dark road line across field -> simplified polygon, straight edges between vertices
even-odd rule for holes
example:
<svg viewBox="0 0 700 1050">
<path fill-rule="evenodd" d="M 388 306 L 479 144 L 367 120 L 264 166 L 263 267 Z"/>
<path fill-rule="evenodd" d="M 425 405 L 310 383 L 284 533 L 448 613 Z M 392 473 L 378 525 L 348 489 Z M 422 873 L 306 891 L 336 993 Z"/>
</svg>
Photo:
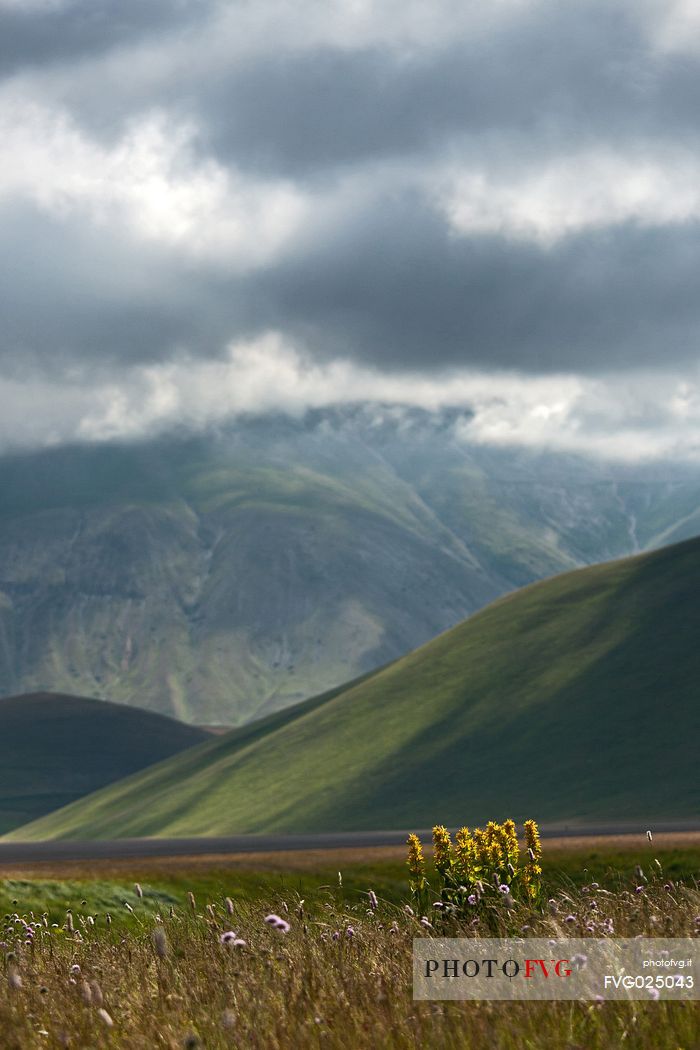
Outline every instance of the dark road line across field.
<svg viewBox="0 0 700 1050">
<path fill-rule="evenodd" d="M 405 844 L 407 831 L 356 831 L 350 832 L 297 834 L 291 835 L 264 834 L 221 837 L 158 838 L 75 841 L 69 840 L 55 840 L 40 842 L 0 842 L 0 865 L 39 861 L 67 861 L 219 855 L 284 851 L 317 850 L 395 846 Z M 567 825 L 543 825 L 540 830 L 542 838 L 570 838 L 639 835 L 641 841 L 649 827 L 655 833 L 700 832 L 700 822 L 684 821 L 645 824 Z M 418 832 L 424 841 L 431 841 L 431 830 Z"/>
</svg>

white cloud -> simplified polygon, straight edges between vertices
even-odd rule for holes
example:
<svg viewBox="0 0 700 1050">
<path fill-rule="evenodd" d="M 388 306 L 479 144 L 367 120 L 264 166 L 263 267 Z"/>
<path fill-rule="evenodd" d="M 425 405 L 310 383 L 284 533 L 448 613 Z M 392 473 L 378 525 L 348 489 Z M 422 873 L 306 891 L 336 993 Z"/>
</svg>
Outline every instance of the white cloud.
<svg viewBox="0 0 700 1050">
<path fill-rule="evenodd" d="M 0 97 L 0 131 L 5 159 L 0 172 L 0 200 L 13 197 L 32 201 L 51 214 L 85 213 L 86 219 L 106 227 L 127 225 L 134 236 L 156 242 L 188 256 L 223 261 L 244 268 L 262 265 L 276 256 L 300 226 L 309 208 L 309 200 L 284 180 L 250 180 L 205 158 L 198 158 L 192 146 L 195 129 L 185 124 L 177 124 L 158 111 L 136 117 L 118 143 L 108 148 L 90 139 L 76 126 L 68 114 L 21 98 L 11 91 Z"/>
<path fill-rule="evenodd" d="M 272 332 L 255 341 L 233 345 L 224 359 L 216 362 L 184 358 L 155 366 L 126 368 L 116 380 L 81 374 L 54 384 L 30 378 L 0 381 L 0 402 L 5 406 L 0 423 L 0 449 L 78 441 L 100 441 L 145 438 L 174 427 L 200 428 L 231 422 L 240 414 L 278 412 L 299 416 L 307 410 L 358 402 L 415 406 L 431 411 L 459 407 L 473 414 L 458 424 L 455 437 L 468 443 L 563 450 L 616 460 L 700 459 L 700 370 L 690 379 L 662 373 L 625 374 L 597 380 L 570 375 L 526 377 L 513 373 L 480 374 L 460 371 L 434 376 L 383 373 L 342 360 L 314 364 L 277 333 Z"/>
<path fill-rule="evenodd" d="M 700 162 L 695 151 L 661 144 L 655 151 L 647 144 L 643 153 L 628 152 L 619 155 L 609 150 L 595 150 L 552 159 L 536 168 L 511 166 L 507 175 L 481 167 L 453 169 L 443 177 L 435 196 L 455 232 L 466 235 L 473 233 L 494 233 L 551 243 L 559 238 L 586 228 L 607 226 L 632 221 L 645 225 L 673 224 L 700 219 Z"/>
</svg>

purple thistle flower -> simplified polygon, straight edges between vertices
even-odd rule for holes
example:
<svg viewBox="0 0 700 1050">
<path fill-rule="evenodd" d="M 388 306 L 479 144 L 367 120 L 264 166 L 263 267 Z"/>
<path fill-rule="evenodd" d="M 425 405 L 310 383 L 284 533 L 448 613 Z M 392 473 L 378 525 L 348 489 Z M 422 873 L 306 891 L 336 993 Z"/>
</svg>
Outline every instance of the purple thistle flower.
<svg viewBox="0 0 700 1050">
<path fill-rule="evenodd" d="M 565 917 L 564 921 L 568 923 L 572 923 L 576 922 L 576 917 L 572 914 L 570 914 Z"/>
<path fill-rule="evenodd" d="M 354 937 L 355 933 L 355 930 L 353 926 L 348 926 L 346 929 L 346 937 L 350 938 Z"/>
<path fill-rule="evenodd" d="M 500 884 L 499 887 L 499 891 L 503 894 L 505 895 L 510 893 L 510 889 L 508 885 L 504 884 Z"/>
<path fill-rule="evenodd" d="M 265 917 L 265 923 L 285 934 L 289 932 L 290 928 L 290 924 L 279 916 L 273 913 Z"/>
<path fill-rule="evenodd" d="M 477 903 L 477 896 L 474 894 L 470 894 L 467 899 L 469 904 L 472 905 L 476 905 Z"/>
<path fill-rule="evenodd" d="M 219 936 L 220 943 L 226 945 L 233 944 L 237 938 L 237 934 L 232 931 L 225 931 Z"/>
</svg>

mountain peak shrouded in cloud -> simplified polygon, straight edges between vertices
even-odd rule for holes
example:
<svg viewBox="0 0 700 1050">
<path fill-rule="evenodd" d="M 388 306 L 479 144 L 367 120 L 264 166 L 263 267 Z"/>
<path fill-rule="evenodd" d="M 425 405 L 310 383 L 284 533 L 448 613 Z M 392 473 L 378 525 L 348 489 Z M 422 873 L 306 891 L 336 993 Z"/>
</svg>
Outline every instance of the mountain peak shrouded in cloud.
<svg viewBox="0 0 700 1050">
<path fill-rule="evenodd" d="M 697 12 L 692 4 L 578 2 L 558 7 L 515 0 L 485 5 L 394 3 L 291 3 L 273 0 L 235 6 L 206 0 L 113 5 L 103 0 L 0 0 L 0 239 L 2 255 L 0 377 L 1 447 L 146 436 L 179 425 L 201 428 L 242 413 L 306 410 L 358 401 L 390 401 L 437 411 L 452 405 L 465 409 L 468 441 L 554 447 L 615 457 L 696 456 L 700 441 L 696 336 L 700 327 L 700 210 L 697 100 L 700 84 Z"/>
</svg>

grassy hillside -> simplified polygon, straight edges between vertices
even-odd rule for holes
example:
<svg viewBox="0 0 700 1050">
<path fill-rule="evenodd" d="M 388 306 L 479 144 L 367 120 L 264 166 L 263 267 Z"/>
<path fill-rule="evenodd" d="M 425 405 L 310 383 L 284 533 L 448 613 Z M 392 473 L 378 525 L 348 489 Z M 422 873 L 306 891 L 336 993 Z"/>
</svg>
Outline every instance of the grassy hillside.
<svg viewBox="0 0 700 1050">
<path fill-rule="evenodd" d="M 212 834 L 247 832 L 421 827 L 436 821 L 470 823 L 507 814 L 576 823 L 603 819 L 652 821 L 697 815 L 700 799 L 697 759 L 700 742 L 700 645 L 700 541 L 695 540 L 664 550 L 561 575 L 508 596 L 413 653 L 364 680 L 216 740 L 100 792 L 15 833 L 15 838 Z"/>
<path fill-rule="evenodd" d="M 6 831 L 73 801 L 86 794 L 209 738 L 207 733 L 159 715 L 137 709 L 79 697 L 44 693 L 0 699 L 0 831 Z"/>
<path fill-rule="evenodd" d="M 0 695 L 48 690 L 92 696 L 155 710 L 192 723 L 239 725 L 321 692 L 406 654 L 504 593 L 549 575 L 653 545 L 671 529 L 700 530 L 700 472 L 695 468 L 625 468 L 571 457 L 472 447 L 459 438 L 459 417 L 377 407 L 310 414 L 302 420 L 272 418 L 242 421 L 220 434 L 117 446 L 59 448 L 0 458 Z"/>
</svg>

